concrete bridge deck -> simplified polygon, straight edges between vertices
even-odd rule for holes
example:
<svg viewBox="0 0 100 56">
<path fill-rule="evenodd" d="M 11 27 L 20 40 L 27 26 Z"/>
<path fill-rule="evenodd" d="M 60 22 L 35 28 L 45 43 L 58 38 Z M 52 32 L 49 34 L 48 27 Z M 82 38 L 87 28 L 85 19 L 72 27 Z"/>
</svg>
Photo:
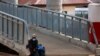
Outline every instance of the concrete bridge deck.
<svg viewBox="0 0 100 56">
<path fill-rule="evenodd" d="M 87 49 L 83 48 L 73 44 L 63 39 L 57 37 L 51 36 L 50 35 L 43 33 L 37 30 L 37 29 L 30 28 L 30 37 L 32 35 L 32 33 L 35 33 L 37 35 L 37 38 L 39 40 L 39 43 L 43 44 L 46 47 L 46 56 L 89 56 L 95 54 Z M 2 53 L 0 54 L 1 56 L 5 56 L 8 55 L 8 56 L 13 56 L 14 55 L 8 54 L 8 53 Z M 51 34 L 50 32 L 49 34 Z M 48 33 L 48 32 L 47 32 Z M 15 56 L 15 55 L 14 56 Z"/>
<path fill-rule="evenodd" d="M 56 37 L 50 36 L 41 32 L 37 31 L 39 30 L 30 29 L 30 34 L 31 32 L 30 36 L 32 33 L 35 33 L 37 36 L 38 41 L 39 39 L 39 43 L 43 44 L 46 48 L 46 55 L 51 56 L 67 56 L 68 55 L 69 56 L 71 55 L 76 56 L 74 55 L 79 56 L 83 56 L 81 55 L 86 56 L 94 54 L 93 53 L 86 49 L 75 45 L 68 42 L 68 41 L 61 39 L 60 39 Z"/>
</svg>

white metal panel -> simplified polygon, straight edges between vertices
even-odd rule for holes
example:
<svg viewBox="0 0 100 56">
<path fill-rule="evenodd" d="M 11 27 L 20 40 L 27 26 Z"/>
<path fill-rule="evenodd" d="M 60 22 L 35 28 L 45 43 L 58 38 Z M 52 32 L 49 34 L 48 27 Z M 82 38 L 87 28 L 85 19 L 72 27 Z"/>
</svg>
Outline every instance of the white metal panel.
<svg viewBox="0 0 100 56">
<path fill-rule="evenodd" d="M 100 3 L 100 0 L 90 0 L 95 3 Z"/>
<path fill-rule="evenodd" d="M 91 3 L 93 4 L 89 4 L 89 20 L 92 22 L 100 22 L 100 4 L 98 3 Z"/>
</svg>

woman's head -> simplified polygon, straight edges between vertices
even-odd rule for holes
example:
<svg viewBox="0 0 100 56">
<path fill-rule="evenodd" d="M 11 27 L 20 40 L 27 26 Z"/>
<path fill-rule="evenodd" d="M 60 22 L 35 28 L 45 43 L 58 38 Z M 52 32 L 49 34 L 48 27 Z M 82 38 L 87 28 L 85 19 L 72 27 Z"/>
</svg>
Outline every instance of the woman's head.
<svg viewBox="0 0 100 56">
<path fill-rule="evenodd" d="M 32 38 L 36 38 L 37 37 L 36 34 L 32 34 Z"/>
</svg>

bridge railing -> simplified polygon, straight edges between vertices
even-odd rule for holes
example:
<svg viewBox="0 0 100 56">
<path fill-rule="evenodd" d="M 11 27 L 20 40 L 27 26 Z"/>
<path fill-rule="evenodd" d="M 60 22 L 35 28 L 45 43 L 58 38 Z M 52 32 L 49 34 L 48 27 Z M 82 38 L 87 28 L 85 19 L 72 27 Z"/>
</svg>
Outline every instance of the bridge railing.
<svg viewBox="0 0 100 56">
<path fill-rule="evenodd" d="M 28 37 L 28 28 L 27 23 L 23 20 L 19 18 L 6 13 L 0 11 L 0 35 L 1 35 L 8 39 L 12 40 L 17 43 L 21 44 L 25 44 L 25 41 L 28 39 L 25 37 Z"/>
<path fill-rule="evenodd" d="M 73 16 L 68 15 L 64 14 L 49 10 L 45 9 L 43 9 L 31 6 L 23 5 L 18 5 L 7 3 L 2 3 L 1 1 L 0 6 L 0 10 L 13 15 L 23 19 L 27 21 L 28 24 L 33 25 L 34 25 L 45 28 L 49 30 L 53 30 L 51 31 L 54 32 L 65 35 L 66 36 L 71 38 L 75 38 L 81 41 L 86 41 L 87 43 L 91 42 L 88 40 L 90 39 L 89 36 L 89 30 L 88 32 L 89 28 L 89 24 L 91 25 L 89 21 L 87 19 L 79 17 Z M 96 43 L 97 46 L 98 44 L 98 42 L 96 37 L 94 32 L 94 36 L 95 36 L 94 38 Z"/>
</svg>

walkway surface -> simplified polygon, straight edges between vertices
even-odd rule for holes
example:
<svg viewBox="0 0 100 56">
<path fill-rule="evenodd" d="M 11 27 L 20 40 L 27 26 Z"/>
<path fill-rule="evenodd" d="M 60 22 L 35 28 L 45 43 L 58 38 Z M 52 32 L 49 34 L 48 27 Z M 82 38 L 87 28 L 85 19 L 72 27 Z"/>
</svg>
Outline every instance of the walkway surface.
<svg viewBox="0 0 100 56">
<path fill-rule="evenodd" d="M 93 54 L 93 53 L 86 49 L 80 47 L 72 44 L 66 41 L 63 41 L 63 40 L 56 37 L 57 38 L 49 36 L 40 32 L 35 31 L 32 29 L 30 29 L 30 33 L 32 33 L 30 35 L 33 33 L 37 34 L 37 38 L 39 41 L 39 43 L 43 44 L 46 48 L 46 56 L 89 56 Z M 1 51 L 0 56 L 16 56 L 14 55 L 9 54 L 5 53 L 2 53 Z"/>
<path fill-rule="evenodd" d="M 83 54 L 85 55 L 92 54 L 94 54 L 88 50 L 85 49 L 78 46 L 72 44 L 66 41 L 62 41 L 61 39 L 49 36 L 44 34 L 40 32 L 34 31 L 32 28 L 30 31 L 31 35 L 33 33 L 37 34 L 37 38 L 39 41 L 39 43 L 43 44 L 46 48 L 46 54 L 52 56 L 56 56 L 56 55 L 60 56 L 64 56 L 72 54 L 73 55 L 77 55 L 75 56 Z"/>
<path fill-rule="evenodd" d="M 0 56 L 16 56 L 18 55 L 8 54 L 9 53 L 0 52 Z"/>
</svg>

